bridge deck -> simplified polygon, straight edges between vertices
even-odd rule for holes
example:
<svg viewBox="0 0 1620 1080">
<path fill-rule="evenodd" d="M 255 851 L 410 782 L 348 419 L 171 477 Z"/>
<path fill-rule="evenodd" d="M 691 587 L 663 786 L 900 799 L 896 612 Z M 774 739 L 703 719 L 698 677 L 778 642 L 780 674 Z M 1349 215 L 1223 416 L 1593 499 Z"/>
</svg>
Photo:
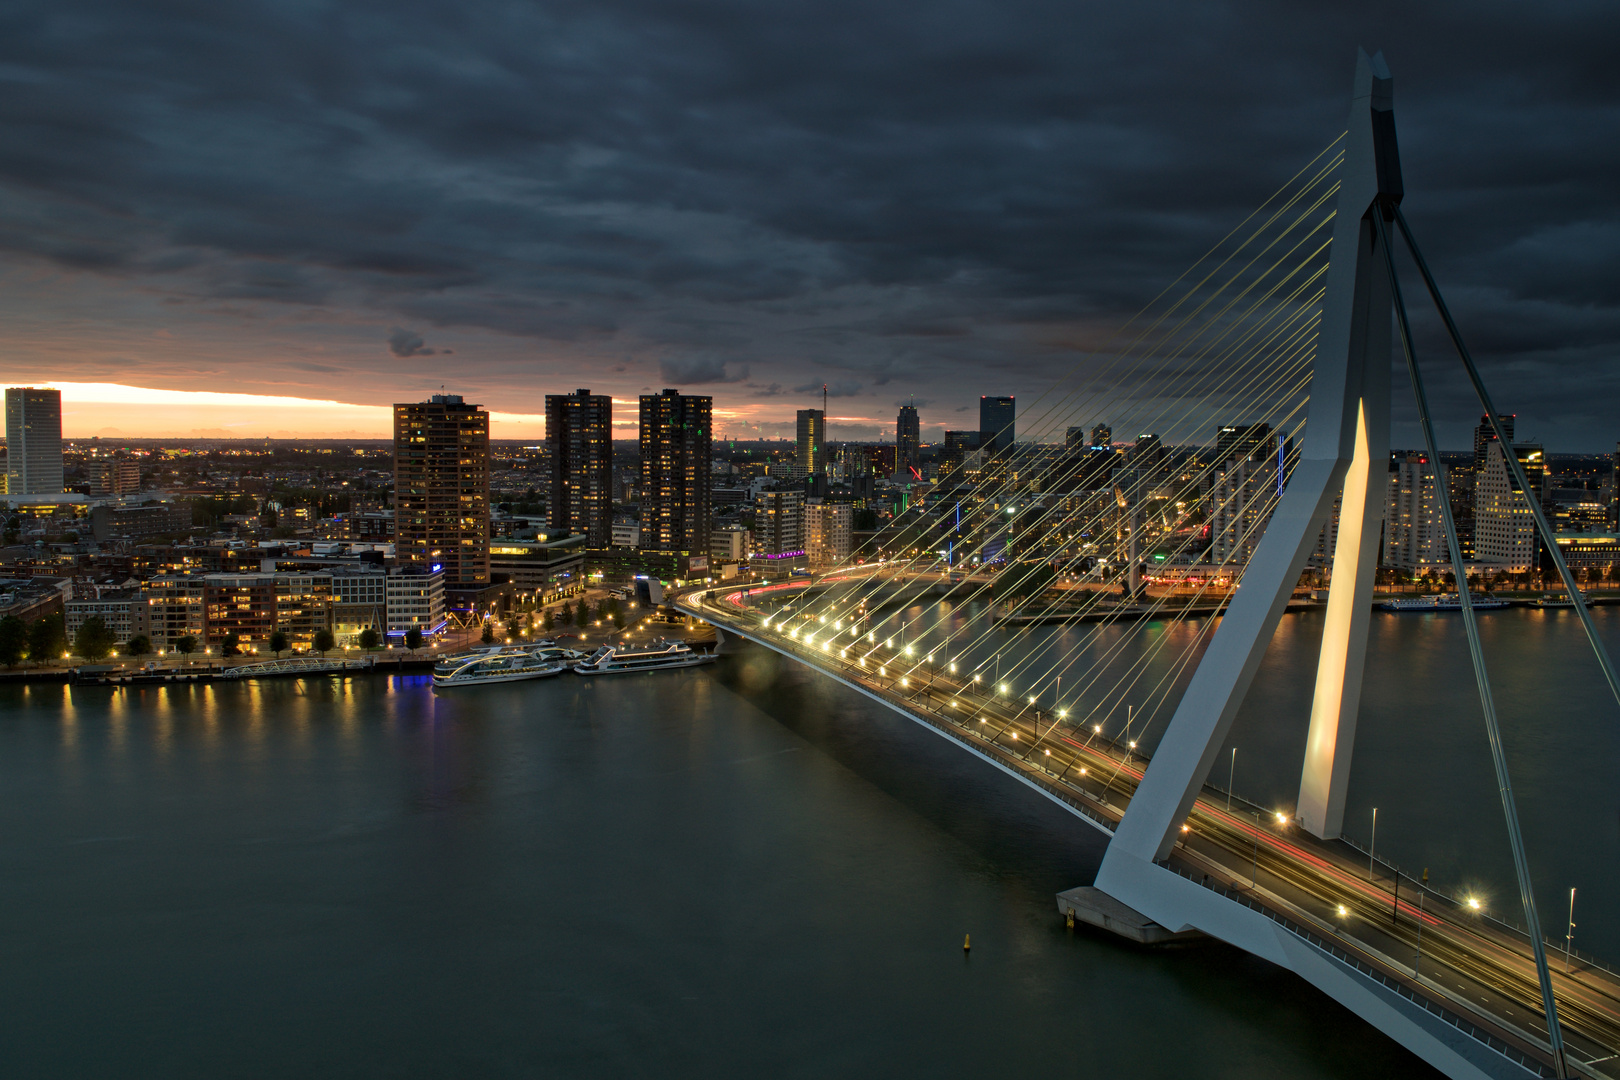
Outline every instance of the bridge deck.
<svg viewBox="0 0 1620 1080">
<path fill-rule="evenodd" d="M 1538 986 L 1527 937 L 1407 878 L 1369 873 L 1365 856 L 1345 843 L 1320 841 L 1264 809 L 1208 787 L 1196 803 L 1167 866 L 1182 876 L 1258 911 L 1343 965 L 1427 1012 L 1491 1051 L 1490 1057 L 1510 1069 L 1483 1075 L 1551 1074 Z M 819 622 L 796 619 L 791 626 L 773 626 L 734 589 L 687 592 L 675 601 L 687 613 L 806 664 L 916 721 L 1039 791 L 1103 832 L 1112 834 L 1147 766 L 1141 756 L 1094 734 L 1081 733 L 988 688 Z M 1620 978 L 1600 967 L 1579 961 L 1554 974 L 1561 1018 L 1574 1063 L 1585 1076 L 1620 1076 Z M 767 586 L 773 598 L 803 591 L 800 584 Z"/>
</svg>

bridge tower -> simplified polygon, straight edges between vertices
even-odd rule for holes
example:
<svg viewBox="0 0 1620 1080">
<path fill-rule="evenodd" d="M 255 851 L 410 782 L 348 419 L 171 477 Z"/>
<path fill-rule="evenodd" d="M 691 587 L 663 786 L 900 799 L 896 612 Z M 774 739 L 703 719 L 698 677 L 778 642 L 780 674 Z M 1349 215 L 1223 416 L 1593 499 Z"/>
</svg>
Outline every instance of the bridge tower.
<svg viewBox="0 0 1620 1080">
<path fill-rule="evenodd" d="M 1381 198 L 1400 199 L 1401 187 L 1392 108 L 1393 81 L 1381 57 L 1360 52 L 1348 126 L 1305 438 L 1297 466 L 1227 610 L 1108 849 L 1097 883 L 1106 893 L 1128 864 L 1150 864 L 1167 857 L 1204 783 L 1336 498 L 1343 492 L 1333 574 L 1301 786 L 1300 815 L 1305 828 L 1321 837 L 1338 835 L 1359 702 L 1384 499 L 1384 472 L 1388 456 L 1392 302 L 1376 221 Z"/>
</svg>

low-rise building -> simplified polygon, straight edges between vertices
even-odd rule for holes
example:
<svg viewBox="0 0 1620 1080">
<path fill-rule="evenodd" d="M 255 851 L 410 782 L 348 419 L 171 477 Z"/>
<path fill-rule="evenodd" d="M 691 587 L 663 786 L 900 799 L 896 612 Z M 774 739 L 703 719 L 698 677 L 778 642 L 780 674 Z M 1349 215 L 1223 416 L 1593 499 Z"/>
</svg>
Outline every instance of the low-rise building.
<svg viewBox="0 0 1620 1080">
<path fill-rule="evenodd" d="M 88 619 L 99 616 L 120 644 L 139 634 L 147 634 L 146 606 L 141 589 L 137 588 L 97 590 L 98 596 L 68 600 L 65 605 L 65 629 L 70 643 Z"/>
<path fill-rule="evenodd" d="M 142 593 L 146 607 L 146 631 L 155 649 L 161 652 L 172 650 L 180 639 L 190 637 L 202 642 L 204 634 L 204 577 L 189 575 L 166 575 L 149 579 L 142 584 Z"/>
<path fill-rule="evenodd" d="M 811 499 L 804 507 L 804 532 L 805 546 L 813 564 L 826 566 L 838 563 L 848 558 L 851 552 L 853 509 L 848 503 L 835 503 Z"/>
<path fill-rule="evenodd" d="M 367 629 L 376 630 L 380 636 L 386 631 L 387 574 L 381 565 L 367 565 L 336 570 L 331 573 L 332 593 L 332 629 L 339 645 L 358 644 L 359 635 Z"/>
<path fill-rule="evenodd" d="M 539 602 L 546 603 L 574 591 L 584 578 L 587 537 L 583 534 L 542 536 L 531 540 L 503 539 L 492 543 L 490 550 L 491 575 L 497 580 L 504 576 L 520 593 L 534 593 Z"/>
<path fill-rule="evenodd" d="M 168 502 L 150 502 L 134 505 L 97 505 L 90 510 L 91 533 L 98 542 L 117 537 L 139 540 L 157 536 L 185 534 L 191 527 L 191 512 L 189 507 L 183 504 Z"/>
<path fill-rule="evenodd" d="M 385 585 L 385 600 L 388 638 L 393 641 L 400 639 L 412 628 L 419 630 L 427 638 L 442 633 L 447 621 L 444 575 L 442 569 L 431 569 L 418 565 L 407 565 L 389 569 Z"/>
</svg>

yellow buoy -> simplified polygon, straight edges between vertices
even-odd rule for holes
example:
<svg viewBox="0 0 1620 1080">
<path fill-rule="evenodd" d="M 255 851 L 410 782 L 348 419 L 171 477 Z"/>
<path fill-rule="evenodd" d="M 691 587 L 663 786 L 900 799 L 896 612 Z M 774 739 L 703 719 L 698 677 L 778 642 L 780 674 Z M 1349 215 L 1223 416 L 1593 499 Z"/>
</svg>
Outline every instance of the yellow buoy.
<svg viewBox="0 0 1620 1080">
<path fill-rule="evenodd" d="M 1074 929 L 1075 925 L 1075 914 L 1072 907 L 1067 909 L 1066 914 L 1066 924 L 1068 929 Z"/>
<path fill-rule="evenodd" d="M 970 935 L 965 935 L 963 947 L 964 952 L 970 951 L 971 947 L 970 939 Z"/>
</svg>

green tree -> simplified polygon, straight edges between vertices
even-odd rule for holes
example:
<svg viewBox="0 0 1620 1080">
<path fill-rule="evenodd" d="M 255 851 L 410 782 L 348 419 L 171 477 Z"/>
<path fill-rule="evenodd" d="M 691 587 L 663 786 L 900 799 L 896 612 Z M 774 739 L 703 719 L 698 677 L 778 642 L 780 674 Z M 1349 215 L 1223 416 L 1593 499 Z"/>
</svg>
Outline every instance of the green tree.
<svg viewBox="0 0 1620 1080">
<path fill-rule="evenodd" d="M 568 625 L 572 624 L 574 619 L 572 606 L 565 600 L 558 608 L 557 620 L 564 625 Z"/>
<path fill-rule="evenodd" d="M 406 631 L 404 635 L 404 645 L 409 651 L 413 653 L 423 645 L 423 634 L 419 627 L 411 626 Z"/>
<path fill-rule="evenodd" d="M 61 657 L 67 646 L 64 619 L 59 615 L 50 615 L 37 620 L 31 625 L 29 635 L 29 657 L 39 663 L 46 663 Z"/>
<path fill-rule="evenodd" d="M 174 647 L 177 651 L 181 652 L 184 657 L 189 658 L 189 655 L 197 649 L 198 639 L 192 635 L 184 635 L 174 641 Z"/>
<path fill-rule="evenodd" d="M 587 600 L 582 597 L 578 600 L 576 615 L 576 621 L 579 626 L 583 628 L 589 624 L 591 619 L 590 607 Z"/>
<path fill-rule="evenodd" d="M 92 616 L 85 620 L 74 636 L 74 651 L 83 658 L 93 661 L 103 659 L 112 651 L 116 644 L 116 637 L 100 616 Z"/>
<path fill-rule="evenodd" d="M 322 656 L 335 647 L 335 637 L 332 631 L 328 629 L 322 629 L 315 632 L 313 639 L 313 648 Z"/>
<path fill-rule="evenodd" d="M 493 621 L 485 620 L 482 627 L 481 640 L 484 645 L 490 645 L 494 643 L 495 639 L 495 633 Z"/>
<path fill-rule="evenodd" d="M 0 619 L 0 660 L 9 668 L 13 667 L 28 654 L 29 637 L 28 628 L 21 618 L 13 615 Z"/>
<path fill-rule="evenodd" d="M 281 653 L 289 647 L 290 643 L 289 635 L 279 628 L 272 631 L 268 639 L 268 647 L 278 659 Z"/>
<path fill-rule="evenodd" d="M 148 655 L 153 651 L 151 640 L 147 635 L 138 634 L 131 637 L 125 644 L 122 650 L 123 654 L 139 658 Z"/>
<path fill-rule="evenodd" d="M 359 636 L 359 644 L 362 649 L 371 650 L 377 648 L 381 642 L 381 637 L 378 631 L 373 627 L 367 627 L 362 630 Z"/>
<path fill-rule="evenodd" d="M 235 656 L 241 654 L 240 639 L 239 633 L 230 630 L 225 636 L 222 642 L 221 652 L 222 656 Z"/>
<path fill-rule="evenodd" d="M 623 612 L 616 609 L 612 613 L 612 619 L 614 627 L 619 630 L 625 629 L 626 621 Z"/>
<path fill-rule="evenodd" d="M 548 608 L 543 611 L 541 626 L 543 631 L 547 633 L 552 632 L 555 628 L 556 623 L 551 609 Z"/>
</svg>

